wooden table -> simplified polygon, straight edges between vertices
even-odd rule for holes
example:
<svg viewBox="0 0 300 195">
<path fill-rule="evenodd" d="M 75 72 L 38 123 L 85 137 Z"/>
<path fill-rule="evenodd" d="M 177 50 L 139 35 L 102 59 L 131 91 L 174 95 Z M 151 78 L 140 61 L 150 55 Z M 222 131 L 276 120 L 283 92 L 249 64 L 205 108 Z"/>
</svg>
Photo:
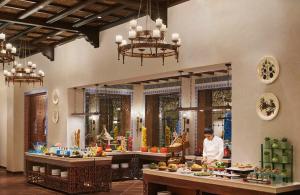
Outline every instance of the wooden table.
<svg viewBox="0 0 300 195">
<path fill-rule="evenodd" d="M 148 169 L 143 169 L 144 191 L 144 195 L 156 195 L 158 191 L 163 191 L 167 190 L 171 191 L 177 195 L 200 195 L 208 193 L 212 194 L 227 195 L 271 195 L 275 194 L 290 195 L 300 195 L 300 183 L 294 183 L 271 185 L 255 184 L 243 182 L 241 179 L 222 179 L 211 177 L 199 177 L 191 175 L 185 175 L 178 173 L 173 173 L 165 171 L 152 170 Z"/>
<path fill-rule="evenodd" d="M 52 156 L 25 153 L 26 172 L 27 182 L 38 185 L 48 188 L 60 191 L 71 194 L 92 192 L 109 191 L 111 186 L 111 165 L 112 157 L 104 157 L 82 158 L 75 159 L 73 158 L 67 158 Z M 52 169 L 59 169 L 62 171 L 68 171 L 68 178 L 63 178 L 59 176 L 52 176 Z M 33 166 L 45 167 L 45 173 L 41 173 L 38 171 L 33 171 Z"/>
</svg>

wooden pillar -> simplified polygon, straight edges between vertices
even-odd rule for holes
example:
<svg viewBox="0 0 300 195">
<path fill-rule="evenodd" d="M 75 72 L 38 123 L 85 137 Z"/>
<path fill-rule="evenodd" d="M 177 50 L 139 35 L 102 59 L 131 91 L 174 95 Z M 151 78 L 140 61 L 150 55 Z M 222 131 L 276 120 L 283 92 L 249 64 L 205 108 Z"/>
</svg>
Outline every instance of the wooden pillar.
<svg viewBox="0 0 300 195">
<path fill-rule="evenodd" d="M 212 121 L 212 117 L 211 110 L 201 110 L 204 108 L 211 107 L 212 105 L 212 91 L 210 90 L 201 90 L 199 91 L 198 92 L 198 104 L 200 108 L 200 110 L 198 111 L 197 138 L 197 143 L 198 153 L 199 151 L 202 155 L 203 147 L 204 133 L 204 129 L 208 127 L 211 127 Z"/>
<path fill-rule="evenodd" d="M 147 141 L 148 146 L 159 146 L 159 96 L 157 95 L 147 95 L 146 97 L 145 106 L 146 104 L 145 117 L 145 126 L 147 129 Z"/>
</svg>

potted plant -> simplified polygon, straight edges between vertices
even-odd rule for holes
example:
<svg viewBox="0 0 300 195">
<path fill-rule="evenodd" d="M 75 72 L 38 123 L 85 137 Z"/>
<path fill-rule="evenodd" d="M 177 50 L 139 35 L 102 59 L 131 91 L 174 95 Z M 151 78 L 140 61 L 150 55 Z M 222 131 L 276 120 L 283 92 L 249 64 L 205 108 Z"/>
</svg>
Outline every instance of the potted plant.
<svg viewBox="0 0 300 195">
<path fill-rule="evenodd" d="M 264 157 L 263 161 L 264 159 L 264 163 L 265 162 L 267 163 L 271 161 L 270 154 L 270 152 L 269 151 L 265 151 L 264 154 L 263 158 Z"/>
<path fill-rule="evenodd" d="M 271 148 L 271 142 L 270 137 L 266 137 L 265 140 L 265 148 Z"/>
<path fill-rule="evenodd" d="M 274 149 L 278 149 L 279 147 L 279 140 L 278 139 L 274 139 L 273 141 L 272 148 Z"/>
<path fill-rule="evenodd" d="M 287 138 L 282 138 L 281 143 L 281 148 L 283 149 L 287 149 L 288 147 L 288 145 Z"/>
</svg>

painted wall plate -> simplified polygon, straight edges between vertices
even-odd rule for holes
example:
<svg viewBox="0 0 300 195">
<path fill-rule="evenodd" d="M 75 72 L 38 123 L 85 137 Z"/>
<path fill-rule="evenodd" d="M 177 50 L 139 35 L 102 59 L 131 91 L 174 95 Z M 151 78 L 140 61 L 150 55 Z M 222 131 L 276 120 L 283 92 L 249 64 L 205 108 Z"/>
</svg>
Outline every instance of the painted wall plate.
<svg viewBox="0 0 300 195">
<path fill-rule="evenodd" d="M 57 105 L 59 102 L 59 91 L 56 89 L 54 89 L 52 93 L 52 100 L 53 104 Z"/>
<path fill-rule="evenodd" d="M 59 112 L 60 111 L 56 110 L 54 112 L 53 110 L 52 117 L 52 122 L 55 124 L 57 124 L 59 120 Z"/>
<path fill-rule="evenodd" d="M 259 117 L 263 120 L 271 120 L 275 118 L 278 114 L 280 105 L 279 106 L 279 101 L 277 97 L 272 93 L 263 93 L 258 99 L 256 105 L 256 111 Z"/>
<path fill-rule="evenodd" d="M 278 61 L 273 57 L 271 56 L 264 56 L 260 61 L 257 67 L 257 71 L 258 77 L 260 81 L 266 84 L 270 84 L 272 83 L 278 78 L 280 70 Z"/>
</svg>

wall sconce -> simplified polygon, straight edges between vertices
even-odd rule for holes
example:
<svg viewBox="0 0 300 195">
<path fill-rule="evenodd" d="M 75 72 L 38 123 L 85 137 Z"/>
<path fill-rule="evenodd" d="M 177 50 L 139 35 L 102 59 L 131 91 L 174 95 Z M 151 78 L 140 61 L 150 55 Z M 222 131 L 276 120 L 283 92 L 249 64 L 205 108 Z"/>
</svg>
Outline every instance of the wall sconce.
<svg viewBox="0 0 300 195">
<path fill-rule="evenodd" d="M 137 116 L 136 121 L 137 126 L 137 130 L 141 131 L 142 130 L 142 126 L 143 120 L 141 115 L 140 112 Z"/>
</svg>

